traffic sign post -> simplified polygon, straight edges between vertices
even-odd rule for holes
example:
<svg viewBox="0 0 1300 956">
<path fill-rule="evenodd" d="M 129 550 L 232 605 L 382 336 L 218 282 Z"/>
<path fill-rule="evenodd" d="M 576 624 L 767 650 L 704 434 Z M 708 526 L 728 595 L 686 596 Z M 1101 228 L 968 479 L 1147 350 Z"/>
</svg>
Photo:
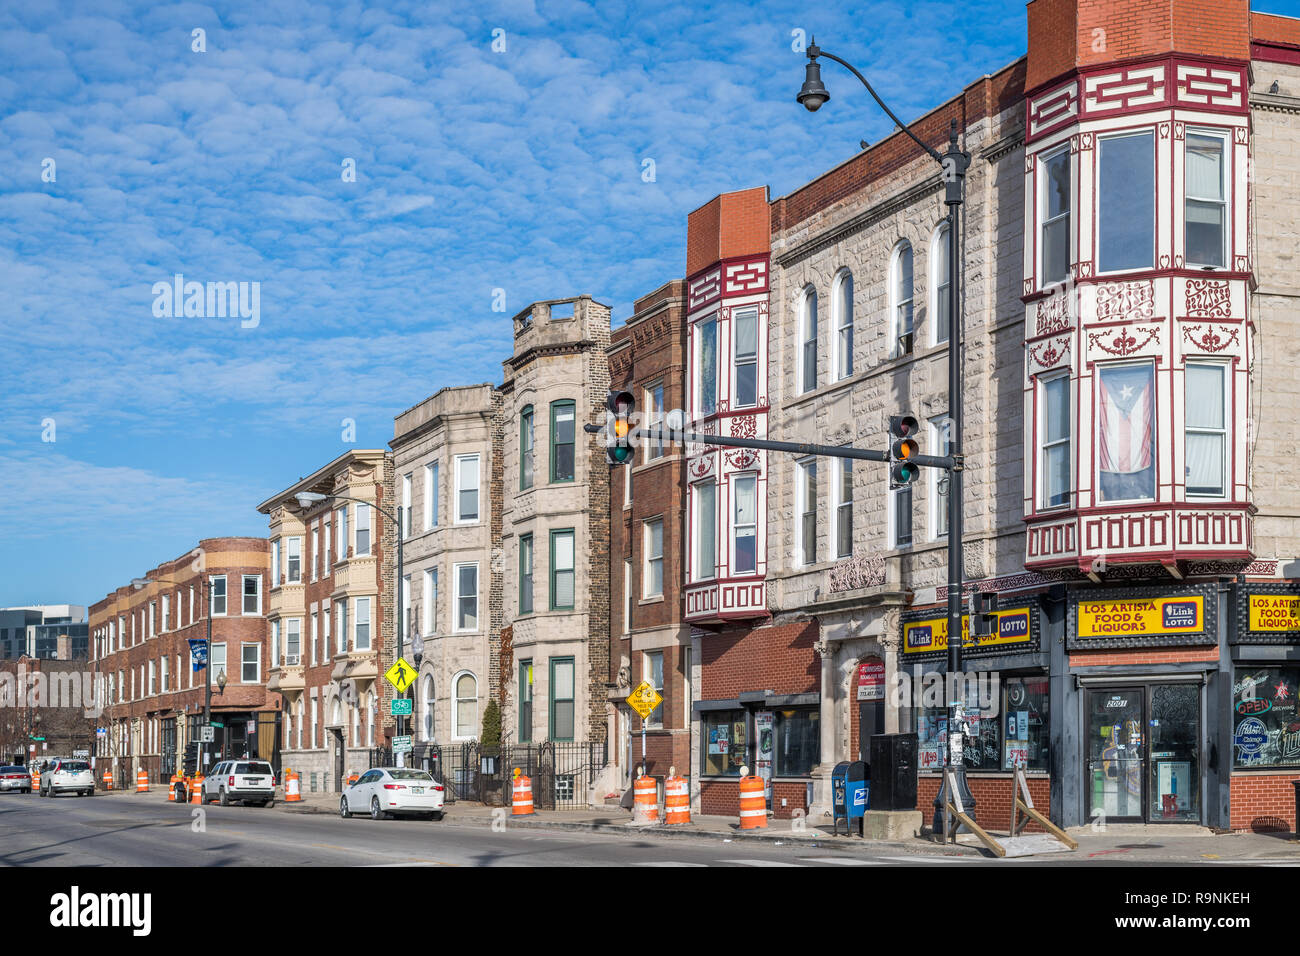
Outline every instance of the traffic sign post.
<svg viewBox="0 0 1300 956">
<path fill-rule="evenodd" d="M 394 754 L 403 753 L 409 753 L 413 751 L 412 737 L 409 734 L 404 736 L 398 736 L 393 738 L 393 750 Z"/>
<path fill-rule="evenodd" d="M 642 759 L 641 772 L 644 776 L 646 770 L 646 725 L 648 718 L 662 702 L 663 698 L 649 681 L 642 680 L 629 695 L 627 699 L 628 704 L 639 714 L 642 720 Z"/>
<path fill-rule="evenodd" d="M 211 726 L 201 726 L 199 729 L 199 741 L 202 743 L 213 743 L 215 735 L 214 728 Z"/>
</svg>

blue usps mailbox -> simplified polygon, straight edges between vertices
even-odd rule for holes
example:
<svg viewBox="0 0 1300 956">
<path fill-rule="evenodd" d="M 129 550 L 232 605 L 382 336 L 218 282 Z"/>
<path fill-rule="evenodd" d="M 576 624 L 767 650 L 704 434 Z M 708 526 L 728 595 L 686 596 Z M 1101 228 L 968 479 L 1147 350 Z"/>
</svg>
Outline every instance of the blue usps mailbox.
<svg viewBox="0 0 1300 956">
<path fill-rule="evenodd" d="M 869 805 L 869 783 L 865 762 L 859 761 L 838 763 L 832 773 L 833 821 L 833 834 L 838 836 L 838 828 L 840 821 L 844 821 L 846 835 L 850 835 L 851 820 L 861 819 Z"/>
</svg>

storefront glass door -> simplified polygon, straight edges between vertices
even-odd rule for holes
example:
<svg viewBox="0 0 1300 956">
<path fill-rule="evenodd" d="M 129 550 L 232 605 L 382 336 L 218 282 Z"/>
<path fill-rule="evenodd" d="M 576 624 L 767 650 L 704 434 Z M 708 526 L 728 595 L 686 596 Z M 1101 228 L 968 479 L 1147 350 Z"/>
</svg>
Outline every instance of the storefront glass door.
<svg viewBox="0 0 1300 956">
<path fill-rule="evenodd" d="M 1174 822 L 1200 822 L 1200 685 L 1191 683 L 1154 684 L 1094 689 L 1088 692 L 1087 768 L 1088 819 L 1095 820 L 1101 815 L 1109 821 Z"/>
<path fill-rule="evenodd" d="M 1095 820 L 1100 816 L 1113 821 L 1142 820 L 1142 746 L 1144 719 L 1144 687 L 1138 686 L 1115 690 L 1093 690 L 1088 695 L 1087 782 L 1089 820 Z"/>
</svg>

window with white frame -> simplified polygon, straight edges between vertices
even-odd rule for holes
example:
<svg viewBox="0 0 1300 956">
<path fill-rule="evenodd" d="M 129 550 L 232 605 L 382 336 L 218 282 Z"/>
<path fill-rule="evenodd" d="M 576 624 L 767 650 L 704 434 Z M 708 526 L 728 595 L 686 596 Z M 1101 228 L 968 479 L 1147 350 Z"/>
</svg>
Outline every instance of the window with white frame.
<svg viewBox="0 0 1300 956">
<path fill-rule="evenodd" d="M 550 482 L 574 481 L 576 473 L 576 404 L 570 400 L 551 402 L 551 428 L 550 443 L 551 449 Z"/>
<path fill-rule="evenodd" d="M 301 583 L 301 559 L 302 537 L 296 536 L 288 539 L 287 544 L 287 583 Z"/>
<path fill-rule="evenodd" d="M 456 455 L 455 462 L 456 523 L 460 524 L 477 522 L 479 518 L 479 455 Z"/>
<path fill-rule="evenodd" d="M 412 634 L 414 624 L 411 614 L 411 604 L 412 598 L 411 591 L 412 575 L 404 575 L 402 579 L 401 596 L 401 617 L 399 623 L 398 631 L 405 636 Z"/>
<path fill-rule="evenodd" d="M 891 258 L 890 283 L 891 357 L 900 357 L 912 353 L 914 341 L 914 297 L 913 252 L 910 243 L 903 241 L 897 245 Z"/>
<path fill-rule="evenodd" d="M 660 650 L 644 652 L 643 661 L 643 679 L 650 683 L 662 697 L 664 686 L 664 652 Z M 663 729 L 663 704 L 662 700 L 646 719 L 645 726 L 649 729 Z"/>
<path fill-rule="evenodd" d="M 1039 379 L 1041 454 L 1041 501 L 1044 508 L 1058 507 L 1069 504 L 1071 489 L 1070 471 L 1072 429 L 1070 375 L 1066 372 L 1050 377 L 1044 377 Z"/>
<path fill-rule="evenodd" d="M 226 670 L 227 664 L 226 643 L 212 643 L 209 658 L 209 665 L 211 672 L 213 683 L 217 682 L 218 675 Z"/>
<path fill-rule="evenodd" d="M 342 655 L 348 652 L 347 630 L 348 626 L 348 599 L 339 599 L 335 604 L 336 650 L 336 654 Z"/>
<path fill-rule="evenodd" d="M 800 300 L 799 321 L 800 360 L 799 364 L 800 374 L 799 393 L 809 392 L 816 388 L 818 383 L 818 309 L 816 289 L 810 286 L 804 290 Z"/>
<path fill-rule="evenodd" d="M 163 656 L 160 660 L 160 689 L 161 693 L 167 693 L 169 689 L 169 657 Z"/>
<path fill-rule="evenodd" d="M 519 536 L 519 579 L 518 612 L 521 616 L 533 613 L 534 607 L 534 540 L 532 534 L 525 534 Z"/>
<path fill-rule="evenodd" d="M 854 280 L 851 272 L 846 269 L 840 272 L 835 281 L 832 296 L 835 331 L 833 364 L 835 381 L 841 380 L 852 375 L 854 368 Z"/>
<path fill-rule="evenodd" d="M 369 555 L 371 546 L 371 509 L 368 503 L 357 503 L 354 508 L 355 516 L 355 556 Z"/>
<path fill-rule="evenodd" d="M 693 519 L 694 539 L 694 580 L 711 580 L 716 576 L 717 558 L 716 484 L 713 479 L 694 484 L 694 514 Z"/>
<path fill-rule="evenodd" d="M 1185 231 L 1186 261 L 1189 267 L 1198 266 L 1223 267 L 1226 263 L 1227 188 L 1225 173 L 1226 139 L 1222 133 L 1188 130 L 1186 134 L 1185 157 Z"/>
<path fill-rule="evenodd" d="M 150 601 L 148 607 L 148 637 L 152 638 L 156 636 L 156 621 L 157 609 L 156 602 Z"/>
<path fill-rule="evenodd" d="M 551 562 L 551 576 L 550 605 L 553 610 L 573 609 L 575 605 L 575 538 L 574 529 L 552 530 L 550 540 Z"/>
<path fill-rule="evenodd" d="M 817 478 L 817 459 L 809 458 L 796 463 L 796 510 L 798 517 L 798 531 L 796 537 L 796 564 L 805 566 L 817 563 L 817 509 L 818 501 Z"/>
<path fill-rule="evenodd" d="M 737 574 L 753 573 L 757 569 L 757 475 L 739 475 L 734 479 L 733 554 L 733 571 Z"/>
<path fill-rule="evenodd" d="M 413 473 L 407 473 L 402 480 L 402 491 L 403 521 L 402 532 L 403 538 L 409 538 L 414 524 L 412 514 L 412 495 Z"/>
<path fill-rule="evenodd" d="M 623 563 L 623 634 L 630 634 L 632 615 L 633 593 L 632 584 L 633 580 L 632 563 L 631 558 L 626 558 Z"/>
<path fill-rule="evenodd" d="M 336 510 L 336 541 L 337 559 L 341 562 L 347 559 L 349 543 L 347 518 L 348 514 L 348 508 L 346 504 Z"/>
<path fill-rule="evenodd" d="M 311 580 L 316 581 L 319 576 L 320 550 L 319 543 L 319 523 L 314 523 L 311 532 Z"/>
<path fill-rule="evenodd" d="M 425 501 L 424 524 L 425 530 L 430 530 L 438 525 L 439 506 L 439 462 L 435 461 L 425 466 Z"/>
<path fill-rule="evenodd" d="M 367 746 L 373 748 L 375 745 L 375 736 L 377 712 L 377 701 L 376 694 L 372 690 L 367 692 L 367 706 L 366 710 L 367 736 Z"/>
<path fill-rule="evenodd" d="M 163 594 L 162 598 L 161 619 L 161 631 L 166 632 L 169 626 L 170 595 Z"/>
<path fill-rule="evenodd" d="M 732 318 L 734 353 L 734 407 L 752 407 L 758 404 L 759 388 L 758 384 L 759 316 L 757 308 L 735 309 Z"/>
<path fill-rule="evenodd" d="M 695 385 L 698 398 L 697 417 L 705 417 L 716 412 L 718 371 L 717 360 L 717 319 L 715 314 L 697 323 L 695 329 L 697 340 L 697 379 Z"/>
<path fill-rule="evenodd" d="M 262 610 L 261 599 L 261 575 L 244 575 L 242 580 L 243 590 L 242 615 L 260 615 Z"/>
<path fill-rule="evenodd" d="M 423 634 L 427 636 L 433 634 L 436 626 L 436 618 L 438 595 L 438 568 L 425 569 L 423 580 L 423 595 L 422 622 Z"/>
<path fill-rule="evenodd" d="M 431 742 L 435 740 L 435 717 L 436 707 L 435 684 L 433 675 L 426 675 L 421 683 L 423 690 L 423 704 L 421 709 L 422 719 L 422 739 L 426 742 Z"/>
<path fill-rule="evenodd" d="M 931 512 L 929 524 L 931 541 L 946 537 L 948 530 L 948 494 L 949 486 L 948 473 L 941 469 L 931 468 L 927 477 Z M 951 448 L 951 420 L 946 414 L 929 419 L 929 447 L 935 450 L 931 453 L 937 456 L 948 456 Z"/>
<path fill-rule="evenodd" d="M 890 491 L 890 530 L 891 546 L 895 548 L 910 546 L 913 541 L 912 514 L 913 494 L 912 485 L 908 484 Z"/>
<path fill-rule="evenodd" d="M 1098 238 L 1098 272 L 1108 272 L 1153 268 L 1155 244 L 1155 148 L 1153 130 L 1098 138 L 1097 226 Z"/>
<path fill-rule="evenodd" d="M 319 611 L 313 610 L 310 616 L 309 644 L 310 648 L 310 662 L 313 666 L 317 665 L 318 661 L 319 623 Z"/>
<path fill-rule="evenodd" d="M 1040 242 L 1039 255 L 1040 287 L 1065 281 L 1069 277 L 1071 230 L 1071 185 L 1070 151 L 1068 145 L 1040 159 L 1039 194 Z"/>
<path fill-rule="evenodd" d="M 535 421 L 534 408 L 531 404 L 523 408 L 520 415 L 520 476 L 519 487 L 521 491 L 532 488 L 534 483 L 535 463 Z"/>
<path fill-rule="evenodd" d="M 289 666 L 295 666 L 301 661 L 300 650 L 302 620 L 298 618 L 288 618 L 286 622 L 286 661 Z"/>
<path fill-rule="evenodd" d="M 282 582 L 281 545 L 281 540 L 278 538 L 272 541 L 271 562 L 272 588 L 279 587 Z"/>
<path fill-rule="evenodd" d="M 643 522 L 643 553 L 644 557 L 643 574 L 643 598 L 663 596 L 663 518 L 654 518 Z"/>
<path fill-rule="evenodd" d="M 1226 490 L 1227 427 L 1226 408 L 1226 366 L 1218 363 L 1187 362 L 1185 369 L 1185 471 L 1186 491 L 1187 495 L 1223 497 Z"/>
<path fill-rule="evenodd" d="M 261 645 L 256 643 L 243 643 L 241 647 L 241 683 L 250 684 L 260 684 Z"/>
<path fill-rule="evenodd" d="M 455 697 L 453 705 L 453 715 L 454 719 L 453 736 L 459 739 L 468 739 L 477 736 L 478 728 L 478 707 L 477 680 L 472 673 L 462 672 L 453 679 L 453 685 Z"/>
<path fill-rule="evenodd" d="M 310 734 L 308 746 L 313 748 L 317 747 L 318 739 L 319 709 L 319 700 L 314 695 L 311 699 L 311 712 Z"/>
<path fill-rule="evenodd" d="M 657 432 L 663 426 L 664 412 L 664 387 L 661 382 L 647 386 L 644 390 L 647 426 Z M 657 435 L 646 440 L 645 449 L 645 460 L 650 461 L 662 457 L 664 453 L 664 442 Z M 630 467 L 625 470 L 630 473 Z"/>
<path fill-rule="evenodd" d="M 467 563 L 454 565 L 456 631 L 474 631 L 478 629 L 478 563 Z"/>
<path fill-rule="evenodd" d="M 332 535 L 332 524 L 331 520 L 327 518 L 324 523 L 323 536 L 324 555 L 322 575 L 326 577 L 330 576 L 332 572 L 331 555 Z"/>
<path fill-rule="evenodd" d="M 210 577 L 210 615 L 215 616 L 226 616 L 227 610 L 226 575 L 215 575 Z"/>
<path fill-rule="evenodd" d="M 835 485 L 835 502 L 834 513 L 836 552 L 836 558 L 846 558 L 852 556 L 853 546 L 853 504 L 854 500 L 852 459 L 835 459 L 836 464 L 832 465 L 837 478 Z"/>
<path fill-rule="evenodd" d="M 949 341 L 950 306 L 952 283 L 950 264 L 949 227 L 945 219 L 935 230 L 931 245 L 931 313 L 932 344 L 937 345 Z"/>
<path fill-rule="evenodd" d="M 354 638 L 354 648 L 359 651 L 370 650 L 370 598 L 366 597 L 355 598 L 354 615 L 355 619 Z"/>
<path fill-rule="evenodd" d="M 321 610 L 322 617 L 321 636 L 321 643 L 322 659 L 327 660 L 331 657 L 330 648 L 333 638 L 333 632 L 331 626 L 331 609 L 329 601 L 322 601 Z"/>
<path fill-rule="evenodd" d="M 1104 501 L 1150 500 L 1155 498 L 1155 392 L 1153 363 L 1148 362 L 1131 365 L 1099 365 L 1098 410 L 1098 456 L 1100 497 Z"/>
<path fill-rule="evenodd" d="M 279 667 L 281 663 L 281 621 L 277 619 L 270 622 L 270 637 L 271 643 L 270 668 L 275 669 Z"/>
</svg>

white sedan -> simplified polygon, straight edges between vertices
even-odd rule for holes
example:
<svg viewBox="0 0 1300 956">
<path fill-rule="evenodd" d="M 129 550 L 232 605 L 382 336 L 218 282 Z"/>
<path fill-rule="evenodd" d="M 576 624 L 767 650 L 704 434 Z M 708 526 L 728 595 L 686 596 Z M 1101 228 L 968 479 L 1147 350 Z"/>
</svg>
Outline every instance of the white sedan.
<svg viewBox="0 0 1300 956">
<path fill-rule="evenodd" d="M 340 816 L 346 819 L 357 813 L 368 813 L 373 820 L 385 819 L 394 814 L 424 815 L 436 819 L 442 819 L 444 803 L 444 787 L 428 771 L 392 767 L 388 768 L 372 768 L 365 773 L 340 796 Z"/>
</svg>

